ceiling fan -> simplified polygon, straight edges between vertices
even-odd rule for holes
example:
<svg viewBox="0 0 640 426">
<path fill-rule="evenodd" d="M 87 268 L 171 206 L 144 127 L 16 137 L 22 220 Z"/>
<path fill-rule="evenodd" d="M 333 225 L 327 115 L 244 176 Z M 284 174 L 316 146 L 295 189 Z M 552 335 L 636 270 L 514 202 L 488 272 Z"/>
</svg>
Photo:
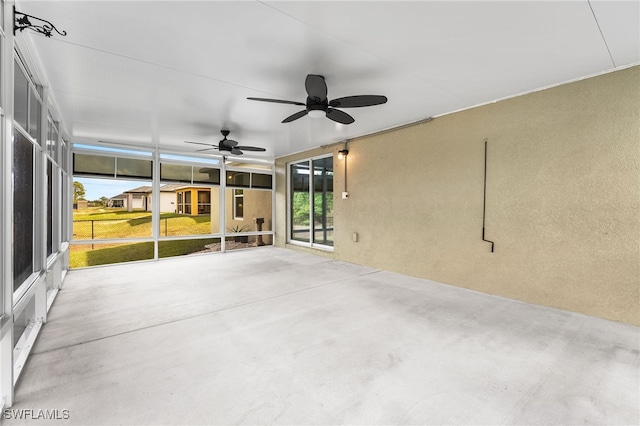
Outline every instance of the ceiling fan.
<svg viewBox="0 0 640 426">
<path fill-rule="evenodd" d="M 250 146 L 240 146 L 237 141 L 226 139 L 230 132 L 229 130 L 221 130 L 221 134 L 223 135 L 223 139 L 219 141 L 218 145 L 205 143 L 185 141 L 185 143 L 204 145 L 209 146 L 209 148 L 201 149 L 195 152 L 200 152 L 209 150 L 216 149 L 221 152 L 229 152 L 235 155 L 243 155 L 243 151 L 250 151 L 263 152 L 267 150 L 265 148 Z"/>
<path fill-rule="evenodd" d="M 305 87 L 308 95 L 306 103 L 292 101 L 262 98 L 248 97 L 249 100 L 297 105 L 306 107 L 305 109 L 294 114 L 284 119 L 281 123 L 287 123 L 298 119 L 308 114 L 310 117 L 320 117 L 325 116 L 330 119 L 339 123 L 346 124 L 350 124 L 355 121 L 353 117 L 346 113 L 336 108 L 347 108 L 373 106 L 383 104 L 387 102 L 386 96 L 378 95 L 362 95 L 350 96 L 334 99 L 330 101 L 327 98 L 327 86 L 323 76 L 310 74 L 306 76 Z"/>
</svg>

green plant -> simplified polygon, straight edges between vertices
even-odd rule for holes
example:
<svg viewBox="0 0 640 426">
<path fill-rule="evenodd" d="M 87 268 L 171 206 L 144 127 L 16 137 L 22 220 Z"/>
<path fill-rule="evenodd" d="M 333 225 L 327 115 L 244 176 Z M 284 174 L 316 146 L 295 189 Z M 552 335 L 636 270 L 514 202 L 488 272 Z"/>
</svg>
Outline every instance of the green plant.
<svg viewBox="0 0 640 426">
<path fill-rule="evenodd" d="M 228 228 L 227 227 L 227 231 L 235 233 L 244 232 L 250 231 L 248 230 L 250 229 L 246 226 L 236 225 L 235 226 Z"/>
</svg>

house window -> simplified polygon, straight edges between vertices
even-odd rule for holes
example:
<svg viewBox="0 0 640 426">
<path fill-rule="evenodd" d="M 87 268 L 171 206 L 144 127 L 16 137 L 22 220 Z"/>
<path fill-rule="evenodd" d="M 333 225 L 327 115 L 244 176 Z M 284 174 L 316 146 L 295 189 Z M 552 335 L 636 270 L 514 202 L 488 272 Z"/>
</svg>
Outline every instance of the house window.
<svg viewBox="0 0 640 426">
<path fill-rule="evenodd" d="M 208 190 L 198 190 L 197 194 L 198 200 L 198 215 L 211 215 L 211 192 Z"/>
<path fill-rule="evenodd" d="M 291 164 L 289 168 L 290 177 L 289 196 L 290 205 L 289 210 L 289 240 L 307 244 L 333 247 L 333 157 L 318 158 L 306 160 Z"/>
<path fill-rule="evenodd" d="M 233 215 L 235 220 L 243 220 L 244 204 L 244 191 L 241 189 L 234 189 L 233 208 Z"/>
<path fill-rule="evenodd" d="M 185 191 L 184 194 L 184 214 L 192 214 L 191 211 L 191 191 Z"/>
</svg>

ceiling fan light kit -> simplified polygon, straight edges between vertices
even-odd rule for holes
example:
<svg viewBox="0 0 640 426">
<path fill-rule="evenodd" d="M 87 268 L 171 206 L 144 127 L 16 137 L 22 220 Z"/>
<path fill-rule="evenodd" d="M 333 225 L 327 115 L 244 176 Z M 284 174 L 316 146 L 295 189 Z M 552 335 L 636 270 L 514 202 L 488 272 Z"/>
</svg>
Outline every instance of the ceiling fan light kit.
<svg viewBox="0 0 640 426">
<path fill-rule="evenodd" d="M 309 117 L 314 118 L 321 118 L 326 116 L 326 115 L 325 111 L 318 109 L 314 110 L 312 110 L 308 112 Z"/>
<path fill-rule="evenodd" d="M 324 77 L 319 75 L 310 74 L 306 76 L 305 87 L 308 96 L 305 103 L 294 101 L 264 98 L 247 97 L 247 99 L 256 101 L 288 104 L 302 106 L 306 108 L 284 119 L 281 123 L 288 123 L 308 115 L 313 118 L 319 118 L 324 116 L 336 122 L 343 124 L 350 124 L 355 121 L 354 117 L 336 108 L 349 108 L 373 106 L 383 104 L 387 102 L 386 96 L 378 95 L 358 95 L 339 98 L 329 101 L 327 97 L 328 90 Z"/>
</svg>

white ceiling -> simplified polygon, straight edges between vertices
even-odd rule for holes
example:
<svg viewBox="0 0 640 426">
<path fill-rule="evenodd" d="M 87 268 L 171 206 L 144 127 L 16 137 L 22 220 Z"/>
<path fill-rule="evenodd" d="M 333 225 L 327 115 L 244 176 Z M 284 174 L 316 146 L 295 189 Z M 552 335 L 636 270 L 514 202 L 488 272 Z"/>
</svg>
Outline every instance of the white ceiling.
<svg viewBox="0 0 640 426">
<path fill-rule="evenodd" d="M 62 118 L 73 141 L 109 141 L 154 146 L 183 151 L 199 149 L 184 140 L 213 143 L 221 139 L 219 130 L 226 127 L 240 144 L 267 147 L 266 153 L 246 153 L 247 157 L 272 158 L 388 128 L 640 62 L 640 1 L 551 1 L 537 2 L 433 1 L 414 2 L 384 1 L 317 2 L 297 1 L 192 1 L 17 1 L 17 10 L 46 19 L 69 34 L 47 38 L 27 31 L 16 36 L 35 48 Z M 248 96 L 306 101 L 304 80 L 307 74 L 325 75 L 330 99 L 357 94 L 385 94 L 389 100 L 385 105 L 344 110 L 354 116 L 355 124 L 342 125 L 325 118 L 304 117 L 286 125 L 280 121 L 303 108 L 297 106 L 249 101 Z"/>
</svg>

